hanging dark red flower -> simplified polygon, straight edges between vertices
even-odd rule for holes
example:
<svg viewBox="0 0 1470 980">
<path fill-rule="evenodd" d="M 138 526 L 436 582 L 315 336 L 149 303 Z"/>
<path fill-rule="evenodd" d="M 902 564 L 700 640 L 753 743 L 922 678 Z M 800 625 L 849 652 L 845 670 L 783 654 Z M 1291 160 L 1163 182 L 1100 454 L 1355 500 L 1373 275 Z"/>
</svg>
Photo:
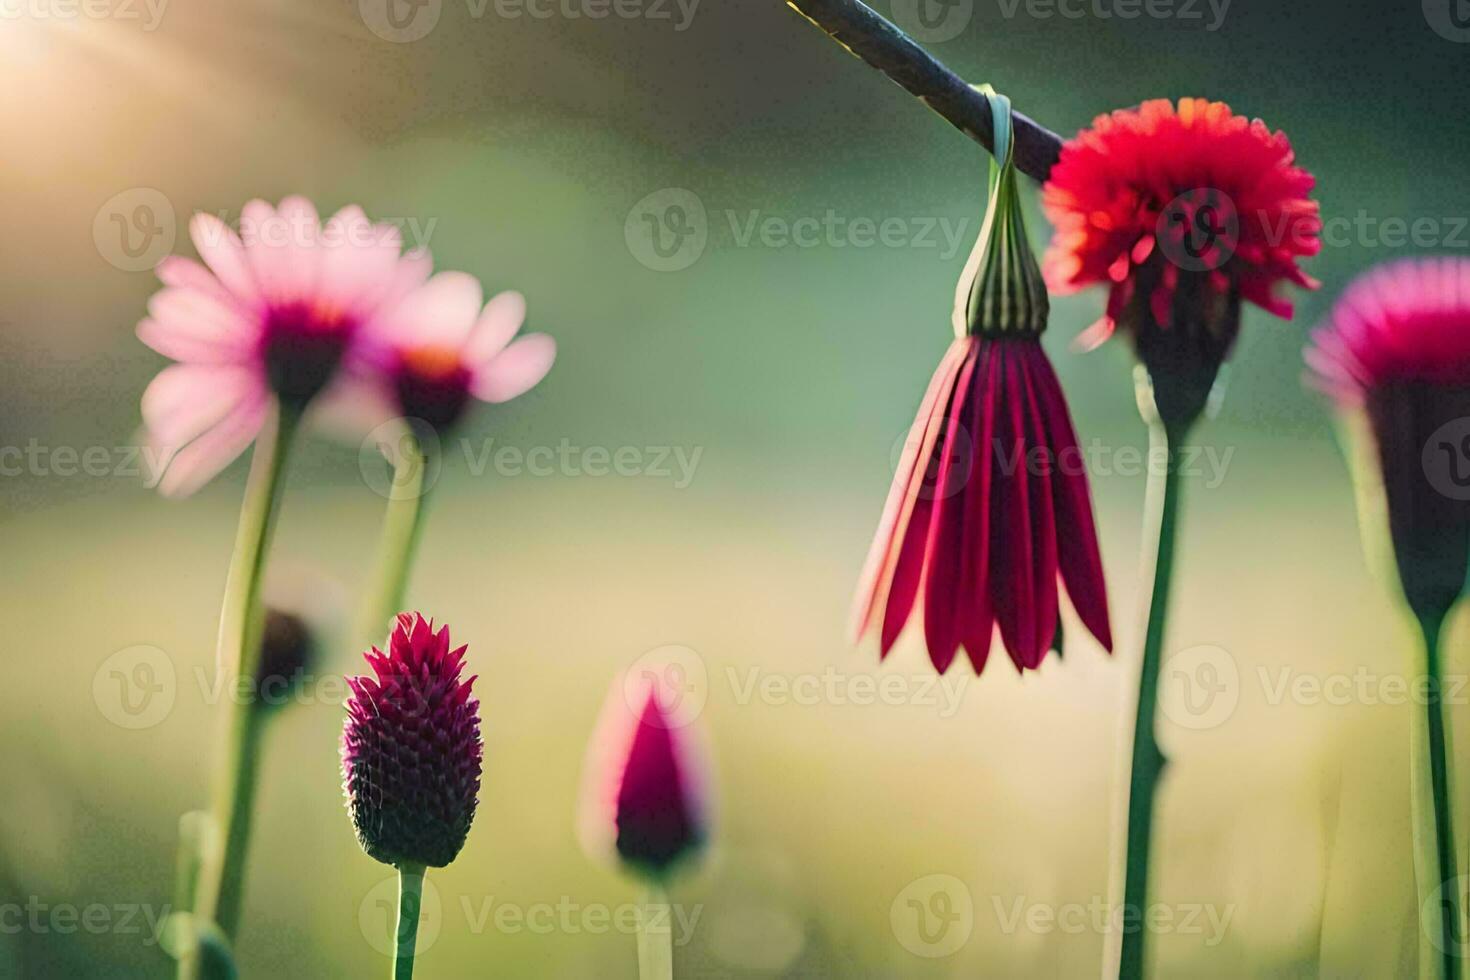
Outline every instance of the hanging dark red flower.
<svg viewBox="0 0 1470 980">
<path fill-rule="evenodd" d="M 1105 586 L 1084 462 L 1060 385 L 1040 342 L 1050 308 L 1039 268 L 1027 243 L 1009 151 L 1007 108 L 996 156 L 1005 162 L 993 182 L 986 222 L 957 290 L 953 341 L 932 380 L 906 444 L 857 595 L 853 630 L 858 637 L 877 630 L 882 657 L 887 655 L 916 608 L 922 608 L 927 651 L 935 668 L 943 673 L 963 646 L 976 672 L 984 668 L 995 631 L 1018 669 L 1035 669 L 1059 640 L 1059 588 L 1063 585 L 1084 624 L 1107 649 L 1112 648 Z"/>
</svg>

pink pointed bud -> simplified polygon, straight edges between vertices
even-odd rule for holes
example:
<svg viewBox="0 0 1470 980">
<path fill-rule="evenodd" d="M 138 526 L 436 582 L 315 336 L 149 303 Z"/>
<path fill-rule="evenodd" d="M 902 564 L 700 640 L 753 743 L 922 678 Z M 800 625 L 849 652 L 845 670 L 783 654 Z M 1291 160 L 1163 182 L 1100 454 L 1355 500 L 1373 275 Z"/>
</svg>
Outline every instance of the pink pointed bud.
<svg viewBox="0 0 1470 980">
<path fill-rule="evenodd" d="M 481 776 L 482 751 L 477 700 L 470 694 L 474 678 L 461 681 L 465 645 L 451 650 L 448 626 L 436 630 L 421 614 L 399 614 L 385 653 L 374 647 L 365 657 L 374 674 L 347 679 L 352 691 L 342 741 L 344 788 L 358 841 L 369 856 L 389 865 L 414 864 L 438 868 L 450 863 L 463 846 L 475 812 Z"/>
<path fill-rule="evenodd" d="M 590 792 L 584 812 L 584 837 L 590 849 L 600 854 L 611 852 L 634 871 L 652 878 L 665 878 L 679 863 L 701 851 L 707 837 L 705 794 L 692 735 L 673 712 L 664 710 L 657 686 L 649 686 L 644 693 L 631 693 L 625 684 L 617 684 L 589 753 Z"/>
</svg>

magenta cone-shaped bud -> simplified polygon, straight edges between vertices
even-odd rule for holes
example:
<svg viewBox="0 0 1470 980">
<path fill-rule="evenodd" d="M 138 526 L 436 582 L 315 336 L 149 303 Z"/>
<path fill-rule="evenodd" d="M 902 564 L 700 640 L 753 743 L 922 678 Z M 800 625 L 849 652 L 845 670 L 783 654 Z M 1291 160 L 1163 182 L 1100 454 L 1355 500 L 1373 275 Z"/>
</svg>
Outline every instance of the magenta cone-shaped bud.
<svg viewBox="0 0 1470 980">
<path fill-rule="evenodd" d="M 344 787 L 357 838 L 368 855 L 385 864 L 441 867 L 450 863 L 462 848 L 475 813 L 482 769 L 482 753 L 477 700 L 470 695 L 474 677 L 461 681 L 465 645 L 451 650 L 448 626 L 437 629 L 420 614 L 399 614 L 385 653 L 374 647 L 365 657 L 374 674 L 347 679 L 351 688 L 342 742 Z"/>
<path fill-rule="evenodd" d="M 584 813 L 584 834 L 591 849 L 602 854 L 612 852 L 629 868 L 650 878 L 664 878 L 677 866 L 701 850 L 708 834 L 703 773 L 687 722 L 663 707 L 656 687 L 635 691 L 620 683 L 611 697 L 591 750 L 591 795 Z"/>
</svg>

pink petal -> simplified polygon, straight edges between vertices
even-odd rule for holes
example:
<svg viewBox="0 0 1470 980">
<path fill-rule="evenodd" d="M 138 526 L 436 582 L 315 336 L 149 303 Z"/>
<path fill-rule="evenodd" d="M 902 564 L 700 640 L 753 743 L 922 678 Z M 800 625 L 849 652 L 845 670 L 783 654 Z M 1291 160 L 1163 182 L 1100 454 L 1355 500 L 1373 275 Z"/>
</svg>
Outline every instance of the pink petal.
<svg viewBox="0 0 1470 980">
<path fill-rule="evenodd" d="M 149 302 L 149 315 L 155 325 L 145 332 L 143 324 L 139 328 L 140 338 L 160 353 L 179 360 L 226 360 L 239 359 L 251 350 L 259 335 L 259 325 L 240 312 L 238 307 L 215 295 L 193 289 L 169 287 L 154 295 Z M 193 356 L 173 352 L 181 347 L 193 351 Z"/>
<path fill-rule="evenodd" d="M 145 425 L 162 443 L 177 448 L 211 427 L 254 392 L 263 389 L 263 381 L 246 368 L 203 364 L 177 364 L 166 368 L 155 377 L 143 394 L 141 408 Z"/>
<path fill-rule="evenodd" d="M 400 416 L 401 412 L 390 392 L 375 376 L 352 376 L 344 373 L 313 401 L 310 410 L 311 430 L 349 444 L 356 444 L 379 426 Z"/>
<path fill-rule="evenodd" d="M 494 296 L 486 305 L 471 333 L 464 352 L 464 361 L 472 367 L 480 367 L 503 350 L 520 328 L 525 318 L 526 302 L 522 294 L 514 291 L 507 291 Z"/>
<path fill-rule="evenodd" d="M 928 467 L 929 450 L 925 442 L 935 404 L 941 397 L 948 398 L 948 388 L 965 356 L 966 344 L 956 340 L 948 349 L 932 377 L 905 442 L 883 513 L 860 578 L 852 613 L 850 633 L 855 643 L 871 625 L 872 614 L 885 602 L 897 553 L 909 521 L 915 497 L 909 493 L 917 472 L 922 481 L 922 467 Z"/>
<path fill-rule="evenodd" d="M 190 495 L 214 477 L 245 450 L 258 434 L 266 418 L 270 402 L 266 396 L 251 399 L 230 413 L 216 425 L 175 454 L 170 461 L 159 484 L 159 489 L 165 496 L 182 497 Z"/>
<path fill-rule="evenodd" d="M 906 501 L 900 522 L 895 530 L 896 551 L 881 618 L 880 641 L 880 657 L 886 655 L 896 641 L 909 617 L 923 577 L 929 523 L 932 512 L 932 497 L 922 492 L 927 471 L 932 461 L 942 421 L 948 411 L 958 374 L 964 364 L 969 342 L 967 338 L 953 341 L 950 350 L 956 357 L 946 357 L 940 367 L 943 379 L 929 417 L 925 419 L 925 430 L 915 468 L 905 493 Z"/>
<path fill-rule="evenodd" d="M 991 596 L 1003 644 L 1019 670 L 1036 666 L 1050 636 L 1038 638 L 1035 631 L 1034 522 L 1042 517 L 1033 514 L 1025 454 L 1028 448 L 1024 401 L 1025 391 L 1014 352 L 1006 351 L 1002 366 L 1003 378 L 999 399 L 1002 415 L 997 421 L 996 448 L 1010 465 L 997 471 L 992 495 Z"/>
<path fill-rule="evenodd" d="M 287 227 L 290 240 L 288 251 L 292 258 L 285 275 L 285 288 L 291 296 L 309 298 L 316 296 L 321 267 L 322 254 L 320 246 L 321 220 L 314 206 L 303 196 L 290 196 L 282 201 L 278 210 L 278 217 Z"/>
<path fill-rule="evenodd" d="M 1031 510 L 1033 517 L 1033 556 L 1034 634 L 1041 647 L 1035 652 L 1033 666 L 1039 665 L 1057 629 L 1059 597 L 1056 503 L 1053 496 L 1053 481 L 1056 475 L 1057 461 L 1054 457 L 1043 457 L 1039 465 L 1050 468 L 1030 474 Z M 1044 365 L 1050 370 L 1040 345 L 1036 344 L 1023 355 L 1020 366 L 1024 390 L 1018 394 L 1026 399 L 1027 438 L 1030 446 L 1050 452 L 1055 449 L 1047 436 L 1045 411 L 1055 409 L 1056 404 L 1049 400 L 1042 402 L 1038 397 L 1033 375 Z"/>
<path fill-rule="evenodd" d="M 201 212 L 194 215 L 190 222 L 190 233 L 196 249 L 203 260 L 225 289 L 250 308 L 260 303 L 260 293 L 238 235 L 216 216 Z"/>
<path fill-rule="evenodd" d="M 166 286 L 194 290 L 205 294 L 224 304 L 243 309 L 238 299 L 232 295 L 207 267 L 192 259 L 181 256 L 169 256 L 161 260 L 155 271 L 161 281 Z"/>
<path fill-rule="evenodd" d="M 555 358 L 556 346 L 553 338 L 544 334 L 530 334 L 516 341 L 476 372 L 471 389 L 475 396 L 487 402 L 496 403 L 508 401 L 524 393 L 541 381 L 550 369 Z"/>
<path fill-rule="evenodd" d="M 320 275 L 317 292 L 321 302 L 329 308 L 361 314 L 384 296 L 391 285 L 402 246 L 401 233 L 391 225 L 374 225 L 359 208 L 349 205 L 327 220 L 321 235 Z"/>
<path fill-rule="evenodd" d="M 1032 377 L 1048 431 L 1047 438 L 1058 459 L 1052 478 L 1057 526 L 1058 562 L 1061 577 L 1073 606 L 1083 623 L 1105 648 L 1111 651 L 1112 644 L 1106 588 L 1084 461 L 1058 379 L 1048 362 L 1044 371 L 1039 368 Z"/>
<path fill-rule="evenodd" d="M 221 342 L 219 336 L 213 328 L 183 326 L 181 321 L 166 323 L 146 317 L 137 327 L 137 335 L 142 342 L 157 352 L 176 361 L 205 364 L 235 363 L 238 357 L 237 348 Z"/>
<path fill-rule="evenodd" d="M 309 299 L 312 286 L 316 281 L 319 259 L 316 246 L 320 231 L 315 210 L 302 198 L 287 198 L 278 212 L 263 200 L 252 200 L 243 207 L 240 225 L 245 253 L 262 296 L 273 305 Z"/>
<path fill-rule="evenodd" d="M 997 462 L 994 432 L 1001 386 L 1001 360 L 992 349 L 987 349 L 981 373 L 977 371 L 971 430 L 976 436 L 975 472 L 966 491 L 965 509 L 967 522 L 964 545 L 965 562 L 963 588 L 969 593 L 968 608 L 962 612 L 961 639 L 973 669 L 978 675 L 985 667 L 995 631 L 994 613 L 990 597 L 991 500 Z"/>
<path fill-rule="evenodd" d="M 466 273 L 450 271 L 437 274 L 399 301 L 393 309 L 385 314 L 380 325 L 380 333 L 399 346 L 418 346 L 441 345 L 457 349 L 463 345 L 481 310 L 482 292 L 478 280 Z"/>
<path fill-rule="evenodd" d="M 945 417 L 944 442 L 936 458 L 940 466 L 930 494 L 934 501 L 926 546 L 924 624 L 926 641 L 931 661 L 938 672 L 943 674 L 953 661 L 959 647 L 963 605 L 969 597 L 965 593 L 962 572 L 965 556 L 963 547 L 966 533 L 965 510 L 966 487 L 975 474 L 974 444 L 967 424 L 971 399 L 977 397 L 973 384 L 982 342 L 972 340 Z"/>
</svg>

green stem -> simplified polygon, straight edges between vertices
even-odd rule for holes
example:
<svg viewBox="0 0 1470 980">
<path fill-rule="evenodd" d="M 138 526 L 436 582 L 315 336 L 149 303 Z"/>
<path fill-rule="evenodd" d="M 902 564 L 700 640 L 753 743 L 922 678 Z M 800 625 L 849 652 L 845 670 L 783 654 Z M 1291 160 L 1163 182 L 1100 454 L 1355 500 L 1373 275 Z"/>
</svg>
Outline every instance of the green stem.
<svg viewBox="0 0 1470 980">
<path fill-rule="evenodd" d="M 431 462 L 411 433 L 401 438 L 376 558 L 374 576 L 364 603 L 357 632 L 357 643 L 361 647 L 382 641 L 394 616 L 402 611 L 409 571 L 421 537 L 425 519 L 429 489 L 425 484 L 425 477 Z"/>
<path fill-rule="evenodd" d="M 671 910 L 666 892 L 659 884 L 651 884 L 645 893 L 640 904 L 637 938 L 640 980 L 672 980 L 673 974 L 672 955 L 672 921 Z"/>
<path fill-rule="evenodd" d="M 217 867 L 201 878 L 193 909 L 202 922 L 218 921 L 226 937 L 233 941 L 238 924 L 239 905 L 253 798 L 257 721 L 253 699 L 236 696 L 253 689 L 241 684 L 241 678 L 253 679 L 258 666 L 263 623 L 261 596 L 266 559 L 283 488 L 288 453 L 300 419 L 296 413 L 282 409 L 256 440 L 222 608 L 216 660 L 226 698 L 223 713 L 226 750 L 224 767 L 217 771 L 215 814 L 226 847 Z M 188 954 L 180 959 L 180 976 L 193 977 L 198 966 Z"/>
<path fill-rule="evenodd" d="M 416 950 L 416 941 L 422 901 L 422 890 L 426 870 L 424 866 L 406 863 L 399 866 L 399 896 L 397 916 L 395 924 L 395 955 L 392 980 L 411 980 Z"/>
<path fill-rule="evenodd" d="M 1422 928 L 1440 954 L 1443 980 L 1456 980 L 1460 975 L 1460 948 L 1464 939 L 1450 778 L 1450 734 L 1442 697 L 1445 685 L 1441 652 L 1441 634 L 1445 614 L 1431 613 L 1418 617 L 1425 648 L 1423 686 L 1426 693 L 1423 731 L 1426 751 L 1417 753 L 1416 768 L 1427 767 L 1429 800 L 1424 798 L 1422 777 L 1414 794 L 1416 835 L 1420 843 L 1421 904 Z M 1428 857 L 1427 839 L 1431 836 L 1435 843 L 1432 860 Z"/>
<path fill-rule="evenodd" d="M 239 708 L 243 719 L 234 771 L 234 785 L 231 796 L 234 803 L 224 850 L 219 899 L 215 918 L 224 933 L 232 939 L 237 934 L 243 906 L 244 881 L 253 817 L 253 801 L 258 782 L 262 731 L 267 708 L 253 695 L 249 702 Z"/>
<path fill-rule="evenodd" d="M 1167 609 L 1173 570 L 1180 489 L 1176 440 L 1160 421 L 1150 423 L 1151 460 L 1161 458 L 1167 462 L 1162 472 L 1151 472 L 1147 492 L 1145 526 L 1155 528 L 1152 549 L 1145 551 L 1145 569 L 1151 568 L 1151 584 L 1148 590 L 1143 647 L 1129 771 L 1123 865 L 1122 901 L 1116 912 L 1122 916 L 1110 933 L 1107 963 L 1117 963 L 1116 975 L 1124 980 L 1139 980 L 1144 974 L 1147 932 L 1146 921 L 1151 840 L 1157 785 L 1167 763 L 1156 739 L 1156 715 Z"/>
</svg>

